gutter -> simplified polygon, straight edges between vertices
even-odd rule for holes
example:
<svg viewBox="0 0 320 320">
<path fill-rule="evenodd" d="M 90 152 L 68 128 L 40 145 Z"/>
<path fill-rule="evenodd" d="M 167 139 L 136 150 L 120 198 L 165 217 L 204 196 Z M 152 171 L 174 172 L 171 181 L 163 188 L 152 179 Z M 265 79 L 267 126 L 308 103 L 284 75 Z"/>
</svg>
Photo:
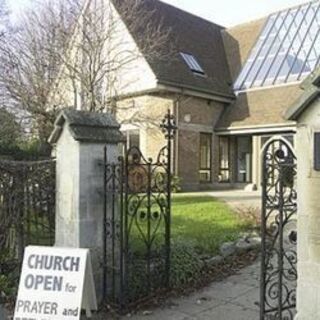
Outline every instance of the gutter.
<svg viewBox="0 0 320 320">
<path fill-rule="evenodd" d="M 250 126 L 236 127 L 223 128 L 219 128 L 214 130 L 217 134 L 218 135 L 228 135 L 255 134 L 263 134 L 279 132 L 296 132 L 296 123 L 284 123 L 282 124 L 274 124 Z"/>
<path fill-rule="evenodd" d="M 236 99 L 236 95 L 227 95 L 223 94 L 213 91 L 208 90 L 200 89 L 194 86 L 182 85 L 178 85 L 173 82 L 160 80 L 157 84 L 157 88 L 163 91 L 167 91 L 172 92 L 188 95 L 199 97 L 216 101 L 220 102 L 231 103 Z"/>
<path fill-rule="evenodd" d="M 143 90 L 117 96 L 116 99 L 119 100 L 129 98 L 137 97 L 145 95 L 158 93 L 163 92 L 168 92 L 175 93 L 197 97 L 214 101 L 221 102 L 229 104 L 233 102 L 237 98 L 234 96 L 226 96 L 219 94 L 215 94 L 211 92 L 207 92 L 203 90 L 201 91 L 195 88 L 189 90 L 187 87 L 177 86 L 176 84 L 172 84 L 162 82 L 158 82 L 156 86 L 153 88 Z"/>
</svg>

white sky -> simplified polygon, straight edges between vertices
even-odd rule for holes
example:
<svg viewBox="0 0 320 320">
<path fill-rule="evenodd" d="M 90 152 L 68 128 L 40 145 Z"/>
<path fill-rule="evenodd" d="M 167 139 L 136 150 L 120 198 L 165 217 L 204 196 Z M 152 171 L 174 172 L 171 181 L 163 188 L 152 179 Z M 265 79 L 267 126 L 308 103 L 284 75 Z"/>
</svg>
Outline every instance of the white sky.
<svg viewBox="0 0 320 320">
<path fill-rule="evenodd" d="M 163 0 L 163 1 L 173 5 L 217 23 L 227 27 L 262 17 L 276 11 L 300 4 L 308 2 L 308 0 Z"/>
<path fill-rule="evenodd" d="M 269 13 L 295 5 L 307 2 L 307 0 L 163 0 L 163 1 L 210 20 L 224 26 L 230 26 L 255 19 L 269 14 Z M 27 4 L 32 2 L 32 0 L 8 0 L 14 12 L 17 12 Z"/>
</svg>

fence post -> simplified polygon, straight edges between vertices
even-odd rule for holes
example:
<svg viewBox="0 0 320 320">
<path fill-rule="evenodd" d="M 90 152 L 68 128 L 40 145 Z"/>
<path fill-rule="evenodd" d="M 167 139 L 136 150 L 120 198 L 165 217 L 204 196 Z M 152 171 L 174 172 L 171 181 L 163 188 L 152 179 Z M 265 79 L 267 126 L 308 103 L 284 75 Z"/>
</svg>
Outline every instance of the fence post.
<svg viewBox="0 0 320 320">
<path fill-rule="evenodd" d="M 92 113 L 73 110 L 65 110 L 60 113 L 55 123 L 55 128 L 49 139 L 50 143 L 55 145 L 56 151 L 56 226 L 55 245 L 61 247 L 89 248 L 91 252 L 95 282 L 98 300 L 101 301 L 103 288 L 103 251 L 104 243 L 103 239 L 104 219 L 104 167 L 105 149 L 109 161 L 115 161 L 118 157 L 118 145 L 123 139 L 120 130 L 120 126 L 110 114 Z"/>
</svg>

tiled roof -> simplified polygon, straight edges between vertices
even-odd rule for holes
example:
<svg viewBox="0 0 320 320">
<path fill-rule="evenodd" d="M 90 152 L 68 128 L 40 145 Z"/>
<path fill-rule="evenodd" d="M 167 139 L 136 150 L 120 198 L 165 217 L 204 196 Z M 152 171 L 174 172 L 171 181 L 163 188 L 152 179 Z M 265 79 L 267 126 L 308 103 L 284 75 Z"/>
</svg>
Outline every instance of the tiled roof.
<svg viewBox="0 0 320 320">
<path fill-rule="evenodd" d="M 300 85 L 292 85 L 288 86 L 283 86 L 273 87 L 268 89 L 249 91 L 248 92 L 239 94 L 236 101 L 234 103 L 227 107 L 216 127 L 217 130 L 231 129 L 237 127 L 250 127 L 254 128 L 256 126 L 270 124 L 279 124 L 290 123 L 286 119 L 284 115 L 285 112 L 303 92 L 299 86 Z"/>
<path fill-rule="evenodd" d="M 61 111 L 56 120 L 54 129 L 49 139 L 49 143 L 57 143 L 62 132 L 63 127 L 66 123 L 71 134 L 76 141 L 89 142 L 104 142 L 117 143 L 124 140 L 124 139 L 119 130 L 120 126 L 111 114 L 82 111 L 71 109 L 65 109 Z"/>
<path fill-rule="evenodd" d="M 151 20 L 155 27 L 162 25 L 170 31 L 170 35 L 168 40 L 173 47 L 173 54 L 166 59 L 153 59 L 146 54 L 146 58 L 157 79 L 161 83 L 223 96 L 233 97 L 233 93 L 228 65 L 221 32 L 224 28 L 220 26 L 172 6 L 157 0 L 144 0 L 142 3 L 143 9 L 152 12 L 153 16 Z M 206 76 L 196 75 L 190 70 L 188 66 L 182 58 L 180 52 L 191 54 L 195 57 L 203 69 Z M 145 48 L 142 44 L 145 38 L 143 31 L 139 31 L 130 29 L 130 23 L 128 15 L 123 15 L 123 19 L 133 37 L 140 48 Z M 113 0 L 114 5 L 121 15 L 121 5 L 119 5 L 119 0 Z M 167 48 L 167 44 L 163 44 L 163 47 L 158 50 L 166 52 Z"/>
</svg>

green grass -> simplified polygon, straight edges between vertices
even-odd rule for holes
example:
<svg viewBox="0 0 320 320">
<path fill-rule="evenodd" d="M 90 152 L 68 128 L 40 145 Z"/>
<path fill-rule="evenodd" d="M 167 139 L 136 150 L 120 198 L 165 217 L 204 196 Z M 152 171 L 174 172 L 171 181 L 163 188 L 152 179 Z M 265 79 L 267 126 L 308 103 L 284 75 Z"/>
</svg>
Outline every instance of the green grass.
<svg viewBox="0 0 320 320">
<path fill-rule="evenodd" d="M 253 226 L 247 221 L 238 217 L 238 215 L 226 204 L 212 197 L 206 196 L 182 194 L 174 194 L 172 201 L 172 221 L 171 225 L 172 243 L 179 242 L 192 242 L 199 254 L 204 254 L 213 255 L 218 253 L 220 245 L 225 242 L 235 240 L 240 237 L 240 233 L 250 229 Z M 130 245 L 136 252 L 145 253 L 146 249 L 146 245 L 141 234 L 147 235 L 147 221 L 139 223 L 141 230 L 138 229 L 137 225 L 134 220 L 130 233 Z M 45 238 L 41 228 L 38 230 L 35 225 L 31 225 L 30 243 L 34 244 L 47 245 L 51 244 L 49 237 Z M 164 226 L 162 221 L 157 229 L 157 222 L 152 222 L 152 230 L 157 230 L 153 247 L 159 244 L 163 245 Z M 48 226 L 48 221 L 40 221 L 46 226 Z M 142 210 L 146 211 L 145 207 L 141 206 Z"/>
<path fill-rule="evenodd" d="M 198 252 L 202 254 L 217 254 L 220 246 L 224 242 L 235 240 L 240 237 L 240 233 L 249 229 L 251 225 L 246 221 L 242 221 L 232 210 L 228 205 L 211 197 L 207 196 L 181 195 L 174 195 L 172 206 L 172 225 L 171 229 L 173 242 L 177 239 L 189 241 L 193 242 Z"/>
</svg>

